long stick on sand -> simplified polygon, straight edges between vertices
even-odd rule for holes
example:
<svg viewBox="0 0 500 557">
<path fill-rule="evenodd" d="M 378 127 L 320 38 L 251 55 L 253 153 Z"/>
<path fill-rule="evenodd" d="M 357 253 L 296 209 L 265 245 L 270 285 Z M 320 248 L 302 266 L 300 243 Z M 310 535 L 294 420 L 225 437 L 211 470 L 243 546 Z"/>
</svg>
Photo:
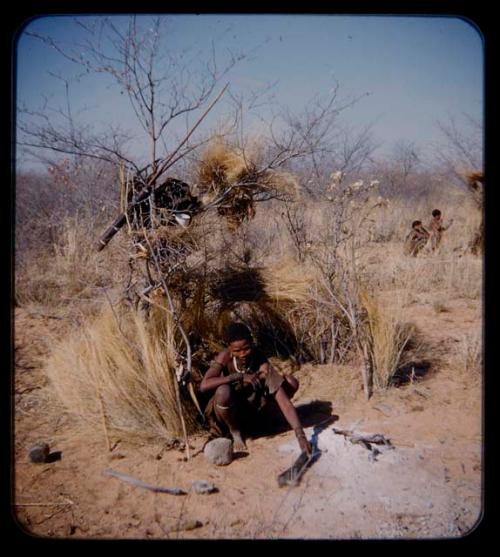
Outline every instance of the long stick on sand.
<svg viewBox="0 0 500 557">
<path fill-rule="evenodd" d="M 173 495 L 186 495 L 187 492 L 179 488 L 173 488 L 157 486 L 152 485 L 131 476 L 113 470 L 108 468 L 103 471 L 103 474 L 114 477 L 120 480 L 145 489 L 155 492 L 172 494 Z"/>
</svg>

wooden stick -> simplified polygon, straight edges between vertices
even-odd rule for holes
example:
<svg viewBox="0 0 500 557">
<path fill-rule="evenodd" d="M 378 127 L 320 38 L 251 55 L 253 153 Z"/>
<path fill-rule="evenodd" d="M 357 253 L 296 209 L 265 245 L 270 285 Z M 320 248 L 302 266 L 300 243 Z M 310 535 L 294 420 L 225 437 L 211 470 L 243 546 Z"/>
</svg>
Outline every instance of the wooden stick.
<svg viewBox="0 0 500 557">
<path fill-rule="evenodd" d="M 188 141 L 190 137 L 209 112 L 222 96 L 228 87 L 230 83 L 227 83 L 215 99 L 206 110 L 191 129 L 183 140 L 173 152 L 162 164 L 148 179 L 148 184 L 154 183 L 156 179 L 168 169 L 170 165 L 169 164 L 184 144 Z"/>
<path fill-rule="evenodd" d="M 68 502 L 40 503 L 14 503 L 14 506 L 19 507 L 43 507 L 56 506 L 73 505 L 74 503 L 69 501 Z"/>
<path fill-rule="evenodd" d="M 166 282 L 162 275 L 160 266 L 156 255 L 145 230 L 143 229 L 146 240 L 164 291 L 168 301 L 171 312 L 174 318 L 175 323 L 179 330 L 186 346 L 187 371 L 190 375 L 192 363 L 191 347 L 189 340 L 177 314 Z M 174 374 L 175 391 L 179 414 L 185 442 L 187 459 L 190 460 L 191 457 L 190 453 L 188 436 L 183 414 L 177 377 Z"/>
<path fill-rule="evenodd" d="M 101 420 L 102 422 L 105 438 L 107 446 L 108 452 L 111 452 L 111 444 L 108 432 L 105 413 L 104 404 L 101 391 L 99 387 L 98 380 L 95 370 L 92 373 L 94 381 L 95 390 L 99 403 Z"/>
<path fill-rule="evenodd" d="M 190 452 L 188 435 L 187 434 L 187 430 L 183 414 L 181 401 L 180 396 L 180 391 L 178 381 L 174 378 L 177 403 L 180 416 L 181 424 L 185 443 L 187 460 L 190 460 L 191 456 Z"/>
<path fill-rule="evenodd" d="M 152 485 L 133 477 L 113 470 L 108 468 L 103 471 L 103 474 L 114 477 L 120 480 L 131 484 L 154 492 L 161 493 L 166 493 L 174 495 L 186 495 L 187 492 L 179 488 L 172 488 L 157 486 Z"/>
</svg>

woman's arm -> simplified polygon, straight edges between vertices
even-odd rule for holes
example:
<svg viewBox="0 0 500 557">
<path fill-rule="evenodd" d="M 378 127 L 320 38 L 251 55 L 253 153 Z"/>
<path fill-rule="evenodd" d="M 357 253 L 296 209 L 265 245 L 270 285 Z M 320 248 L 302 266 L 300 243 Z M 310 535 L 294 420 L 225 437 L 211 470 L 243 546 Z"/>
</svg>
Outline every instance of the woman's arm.
<svg viewBox="0 0 500 557">
<path fill-rule="evenodd" d="M 294 406 L 284 390 L 281 386 L 275 394 L 275 399 L 280 409 L 290 426 L 294 431 L 298 441 L 301 450 L 309 455 L 312 453 L 312 448 L 306 437 L 301 423 L 296 410 Z"/>
<path fill-rule="evenodd" d="M 243 382 L 243 375 L 236 373 L 225 376 L 222 373 L 223 368 L 227 365 L 228 355 L 226 351 L 225 351 L 218 354 L 216 358 L 211 363 L 209 368 L 203 378 L 200 384 L 200 392 L 204 392 L 214 390 L 220 386 L 226 384 L 230 384 L 236 382 Z"/>
</svg>

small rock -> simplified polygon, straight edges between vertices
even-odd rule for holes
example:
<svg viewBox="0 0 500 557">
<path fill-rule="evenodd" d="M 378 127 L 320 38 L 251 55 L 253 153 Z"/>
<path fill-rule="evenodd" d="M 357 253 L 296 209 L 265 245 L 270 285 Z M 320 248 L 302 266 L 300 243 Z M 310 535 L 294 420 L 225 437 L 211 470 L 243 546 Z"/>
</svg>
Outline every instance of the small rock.
<svg viewBox="0 0 500 557">
<path fill-rule="evenodd" d="M 202 480 L 197 480 L 192 482 L 192 489 L 195 493 L 202 494 L 208 494 L 216 492 L 218 492 L 218 488 L 216 487 L 212 484 L 206 481 Z"/>
<path fill-rule="evenodd" d="M 77 525 L 70 524 L 66 529 L 67 535 L 70 536 L 74 535 L 75 534 L 78 527 Z"/>
<path fill-rule="evenodd" d="M 190 519 L 182 521 L 180 523 L 170 530 L 170 532 L 187 531 L 202 527 L 203 525 L 202 521 L 196 520 L 188 520 Z"/>
<path fill-rule="evenodd" d="M 217 438 L 207 443 L 204 449 L 204 454 L 208 461 L 216 465 L 227 465 L 232 462 L 233 450 L 233 441 L 225 438 Z"/>
<path fill-rule="evenodd" d="M 32 446 L 29 451 L 29 457 L 32 463 L 43 463 L 47 462 L 50 451 L 50 446 L 46 443 L 40 442 Z"/>
</svg>

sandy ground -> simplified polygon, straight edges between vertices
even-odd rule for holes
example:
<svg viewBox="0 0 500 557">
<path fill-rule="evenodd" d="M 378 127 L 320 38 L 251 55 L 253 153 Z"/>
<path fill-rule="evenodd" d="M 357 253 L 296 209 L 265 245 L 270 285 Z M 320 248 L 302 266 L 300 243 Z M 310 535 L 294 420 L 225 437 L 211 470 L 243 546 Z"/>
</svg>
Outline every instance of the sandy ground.
<svg viewBox="0 0 500 557">
<path fill-rule="evenodd" d="M 296 373 L 302 385 L 294 401 L 306 426 L 306 432 L 321 452 L 298 486 L 279 488 L 276 478 L 300 454 L 292 432 L 286 431 L 248 440 L 250 454 L 220 468 L 207 462 L 201 450 L 206 438 L 190 438 L 190 460 L 184 451 L 150 443 L 133 443 L 113 437 L 113 451 L 108 452 L 102 431 L 83 432 L 54 398 L 41 368 L 49 347 L 49 334 L 61 335 L 67 324 L 56 316 L 17 307 L 15 317 L 15 449 L 13 514 L 16 527 L 33 537 L 112 539 L 322 539 L 431 539 L 458 538 L 473 531 L 482 514 L 482 394 L 480 378 L 457 373 L 450 365 L 455 347 L 462 335 L 481 322 L 481 302 L 461 299 L 446 301 L 446 311 L 436 312 L 431 301 L 419 299 L 408 309 L 408 317 L 417 324 L 442 358 L 425 377 L 365 400 L 359 383 L 351 381 L 351 392 L 340 386 L 342 376 L 351 371 L 328 365 L 304 367 Z M 107 467 L 158 486 L 177 487 L 189 492 L 180 496 L 148 491 L 103 474 Z M 336 430 L 385 435 L 393 447 L 377 446 L 378 455 L 365 446 L 351 442 Z M 35 464 L 28 460 L 28 449 L 37 441 L 45 441 L 51 446 L 51 463 Z M 219 491 L 211 494 L 199 494 L 189 490 L 196 479 L 213 483 Z"/>
</svg>

